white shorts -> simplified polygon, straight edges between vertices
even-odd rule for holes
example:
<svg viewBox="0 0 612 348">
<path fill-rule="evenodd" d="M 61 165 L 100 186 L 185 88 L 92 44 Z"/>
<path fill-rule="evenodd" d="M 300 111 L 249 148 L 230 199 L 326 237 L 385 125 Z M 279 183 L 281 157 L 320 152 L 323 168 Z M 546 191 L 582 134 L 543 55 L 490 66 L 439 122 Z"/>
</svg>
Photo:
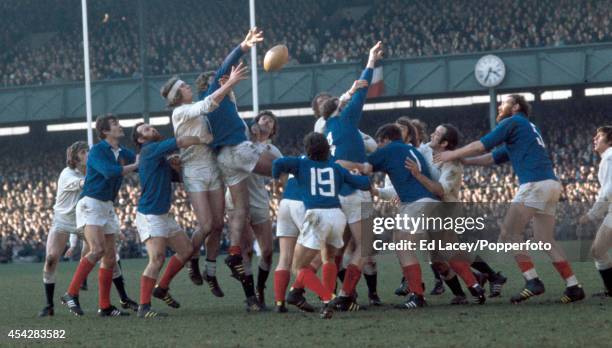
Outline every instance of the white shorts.
<svg viewBox="0 0 612 348">
<path fill-rule="evenodd" d="M 372 216 L 372 198 L 369 191 L 355 190 L 353 193 L 347 196 L 339 196 L 342 211 L 343 211 L 346 217 L 348 224 L 351 224 L 368 218 Z"/>
<path fill-rule="evenodd" d="M 152 237 L 156 237 L 167 238 L 175 236 L 177 234 L 182 232 L 181 228 L 175 220 L 170 214 L 155 215 L 151 214 L 148 215 L 137 212 L 135 224 L 139 234 L 141 242 L 144 242 Z"/>
<path fill-rule="evenodd" d="M 323 245 L 328 244 L 336 248 L 340 248 L 344 245 L 343 240 L 343 235 L 346 224 L 346 218 L 341 209 L 335 208 L 331 209 L 312 209 L 306 210 L 302 227 L 301 232 L 298 238 L 297 243 L 305 247 L 312 249 L 320 250 Z"/>
<path fill-rule="evenodd" d="M 120 229 L 119 221 L 111 201 L 102 201 L 89 197 L 83 197 L 78 202 L 76 208 L 76 224 L 77 230 L 82 230 L 87 225 L 99 226 L 103 228 L 105 234 L 118 234 Z"/>
<path fill-rule="evenodd" d="M 555 180 L 550 179 L 546 180 L 521 184 L 518 191 L 512 201 L 512 203 L 521 203 L 528 207 L 534 208 L 537 210 L 536 214 L 555 215 L 556 207 L 561 195 L 562 187 L 560 183 Z"/>
<path fill-rule="evenodd" d="M 71 234 L 74 233 L 79 233 L 76 226 L 76 218 L 73 219 L 63 218 L 58 215 L 55 215 L 52 222 L 52 226 L 49 232 L 49 234 L 58 232 Z"/>
<path fill-rule="evenodd" d="M 436 203 L 440 203 L 440 201 L 430 198 L 423 198 L 414 202 L 408 203 L 401 203 L 399 209 L 399 213 L 402 218 L 405 216 L 411 218 L 416 218 L 424 216 L 426 217 L 430 216 L 437 206 Z M 412 224 L 410 222 L 407 229 L 398 229 L 397 232 L 401 232 L 415 234 L 421 234 L 427 231 L 425 231 L 420 228 L 420 226 L 415 229 L 411 228 Z"/>
<path fill-rule="evenodd" d="M 277 213 L 276 234 L 277 237 L 298 237 L 300 229 L 304 221 L 305 209 L 304 204 L 300 201 L 296 200 L 282 199 L 279 204 Z"/>
<path fill-rule="evenodd" d="M 237 145 L 229 146 L 224 146 L 220 151 L 217 157 L 223 180 L 226 185 L 231 186 L 238 184 L 249 176 L 255 167 L 262 153 L 258 147 L 250 141 L 245 141 Z"/>
<path fill-rule="evenodd" d="M 212 191 L 223 188 L 222 187 L 221 173 L 216 163 L 209 165 L 188 165 L 183 168 L 183 184 L 186 192 L 197 192 Z"/>
</svg>

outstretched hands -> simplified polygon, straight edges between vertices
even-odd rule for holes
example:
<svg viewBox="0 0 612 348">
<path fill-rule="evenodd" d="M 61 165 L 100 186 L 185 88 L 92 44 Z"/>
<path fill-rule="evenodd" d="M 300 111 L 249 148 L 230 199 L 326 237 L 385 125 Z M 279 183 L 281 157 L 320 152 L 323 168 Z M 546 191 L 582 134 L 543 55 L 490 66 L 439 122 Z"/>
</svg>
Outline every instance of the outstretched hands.
<svg viewBox="0 0 612 348">
<path fill-rule="evenodd" d="M 382 59 L 384 54 L 383 45 L 381 41 L 378 41 L 370 50 L 368 61 L 369 64 L 370 62 L 374 63 L 379 60 Z"/>
<path fill-rule="evenodd" d="M 248 32 L 245 38 L 241 44 L 241 50 L 246 51 L 252 47 L 256 44 L 260 42 L 263 42 L 264 38 L 262 30 L 256 27 L 252 27 Z"/>
</svg>

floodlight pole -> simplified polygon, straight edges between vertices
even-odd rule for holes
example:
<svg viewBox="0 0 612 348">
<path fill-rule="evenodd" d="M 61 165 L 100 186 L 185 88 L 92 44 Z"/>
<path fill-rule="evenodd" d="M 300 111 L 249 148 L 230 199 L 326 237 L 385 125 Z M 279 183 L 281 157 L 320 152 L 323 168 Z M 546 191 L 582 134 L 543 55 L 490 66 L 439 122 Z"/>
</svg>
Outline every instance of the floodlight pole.
<svg viewBox="0 0 612 348">
<path fill-rule="evenodd" d="M 87 127 L 87 134 L 88 144 L 91 148 L 93 145 L 92 116 L 91 99 L 91 85 L 90 76 L 89 53 L 88 27 L 87 12 L 87 0 L 81 0 L 82 8 L 82 18 L 83 40 L 84 62 L 84 73 L 85 93 L 86 105 Z"/>
<path fill-rule="evenodd" d="M 256 115 L 259 112 L 258 85 L 257 56 L 256 45 L 251 46 L 251 69 L 252 77 L 251 75 L 252 85 L 252 91 L 253 111 Z M 250 25 L 250 29 L 256 26 L 255 15 L 255 0 L 249 0 Z"/>
<path fill-rule="evenodd" d="M 494 129 L 496 125 L 497 107 L 496 108 L 497 104 L 496 98 L 497 100 L 497 94 L 494 88 L 490 88 L 489 91 L 490 100 L 489 107 L 489 117 L 490 129 L 492 130 Z"/>
</svg>

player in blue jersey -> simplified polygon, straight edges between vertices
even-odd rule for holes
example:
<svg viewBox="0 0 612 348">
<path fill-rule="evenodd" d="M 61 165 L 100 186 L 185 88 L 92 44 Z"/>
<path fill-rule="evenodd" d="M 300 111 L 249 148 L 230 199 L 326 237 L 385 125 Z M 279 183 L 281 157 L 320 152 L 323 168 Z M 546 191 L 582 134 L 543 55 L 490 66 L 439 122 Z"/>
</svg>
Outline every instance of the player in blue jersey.
<svg viewBox="0 0 612 348">
<path fill-rule="evenodd" d="M 192 241 L 194 252 L 193 258 L 188 264 L 189 278 L 197 285 L 202 285 L 204 277 L 215 296 L 222 297 L 223 293 L 218 284 L 216 277 L 216 259 L 220 237 L 223 226 L 224 203 L 223 188 L 220 171 L 214 151 L 205 144 L 197 144 L 180 150 L 183 185 L 187 193 L 200 228 L 192 236 Z M 172 123 L 175 137 L 190 136 L 209 138 L 208 142 L 212 141 L 212 136 L 208 124 L 207 114 L 218 108 L 222 101 L 240 81 L 247 78 L 247 67 L 240 65 L 231 68 L 231 72 L 224 80 L 224 84 L 213 93 L 203 96 L 201 94 L 209 89 L 205 85 L 208 81 L 206 75 L 201 76 L 196 82 L 200 91 L 200 100 L 194 103 L 193 93 L 190 86 L 177 77 L 170 78 L 161 89 L 161 95 L 172 110 Z M 202 243 L 206 237 L 207 243 L 206 253 L 207 257 L 205 274 L 201 275 L 199 269 L 199 256 Z"/>
<path fill-rule="evenodd" d="M 524 238 L 523 234 L 528 223 L 533 220 L 534 226 L 534 238 L 543 242 L 551 243 L 552 248 L 548 253 L 552 260 L 554 266 L 565 281 L 567 287 L 561 299 L 563 303 L 579 301 L 586 296 L 562 250 L 554 238 L 555 210 L 562 191 L 562 186 L 554 174 L 552 163 L 539 130 L 528 118 L 530 111 L 530 106 L 522 95 L 509 95 L 498 108 L 497 127 L 482 138 L 456 150 L 441 152 L 435 155 L 435 162 L 446 162 L 462 159 L 466 165 L 485 165 L 500 164 L 510 161 L 519 181 L 519 189 L 508 210 L 502 226 L 500 240 L 504 242 L 522 242 Z M 511 303 L 518 303 L 545 292 L 544 285 L 539 278 L 529 254 L 523 252 L 517 252 L 514 257 L 526 280 L 525 288 L 518 294 L 511 298 Z M 490 153 L 496 146 L 500 146 Z"/>
<path fill-rule="evenodd" d="M 303 223 L 295 250 L 293 267 L 297 272 L 297 277 L 287 297 L 287 302 L 298 306 L 305 301 L 303 295 L 305 286 L 317 293 L 325 304 L 321 313 L 322 318 L 331 318 L 334 308 L 338 303 L 332 303 L 332 291 L 324 286 L 317 277 L 310 265 L 324 247 L 325 251 L 322 255 L 324 263 L 333 263 L 335 251 L 343 246 L 342 234 L 347 221 L 340 207 L 339 192 L 343 184 L 362 190 L 368 190 L 370 186 L 369 179 L 365 176 L 352 175 L 347 170 L 330 160 L 330 146 L 323 135 L 316 133 L 309 133 L 304 140 L 305 148 L 308 158 L 287 157 L 276 160 L 273 165 L 273 178 L 278 179 L 282 173 L 289 173 L 295 176 L 302 200 L 306 209 Z"/>
<path fill-rule="evenodd" d="M 150 318 L 166 315 L 151 309 L 151 296 L 159 298 L 172 308 L 180 308 L 179 303 L 173 299 L 169 292 L 169 285 L 174 276 L 179 272 L 192 255 L 191 241 L 169 212 L 171 207 L 173 170 L 165 157 L 181 148 L 187 148 L 191 146 L 201 144 L 203 139 L 196 136 L 186 136 L 175 138 L 164 139 L 154 127 L 144 123 L 139 123 L 134 126 L 132 138 L 140 154 L 139 165 L 139 172 L 141 191 L 135 223 L 141 240 L 146 246 L 149 257 L 149 262 L 141 277 L 141 287 L 140 304 L 137 315 L 141 318 Z M 177 253 L 172 256 L 159 283 L 155 285 L 160 271 L 164 263 L 167 246 Z"/>
<path fill-rule="evenodd" d="M 78 316 L 84 315 L 78 300 L 79 289 L 84 280 L 94 267 L 97 261 L 101 260 L 99 272 L 99 307 L 98 316 L 121 316 L 129 314 L 119 310 L 110 304 L 110 289 L 112 282 L 113 272 L 116 262 L 115 235 L 119 233 L 119 222 L 113 206 L 124 176 L 137 170 L 136 156 L 133 152 L 119 145 L 120 139 L 124 136 L 124 132 L 117 118 L 111 115 L 106 115 L 96 118 L 96 132 L 101 141 L 92 147 L 88 155 L 85 181 L 81 195 L 76 207 L 76 229 L 84 229 L 84 236 L 90 247 L 89 253 L 81 259 L 66 294 L 62 297 L 62 301 L 72 313 Z"/>
<path fill-rule="evenodd" d="M 248 139 L 246 125 L 238 113 L 236 101 L 231 95 L 224 98 L 219 105 L 219 108 L 208 114 L 208 122 L 213 138 L 209 145 L 218 153 L 217 159 L 224 183 L 228 186 L 234 205 L 234 211 L 229 222 L 230 240 L 229 256 L 225 260 L 235 278 L 243 282 L 245 278 L 245 271 L 242 263 L 241 248 L 241 235 L 247 223 L 249 204 L 248 188 L 246 179 L 252 172 L 261 175 L 270 176 L 272 163 L 275 158 L 273 154 L 261 150 Z M 221 85 L 221 79 L 230 72 L 232 66 L 237 65 L 242 55 L 254 45 L 263 41 L 263 32 L 256 28 L 252 28 L 240 45 L 234 48 L 226 58 L 209 87 L 207 95 L 215 92 Z"/>
<path fill-rule="evenodd" d="M 323 103 L 321 113 L 325 120 L 324 132 L 330 145 L 332 157 L 336 160 L 342 160 L 363 163 L 366 158 L 366 150 L 359 126 L 368 88 L 358 88 L 351 97 L 349 102 L 342 106 L 340 99 L 335 97 L 329 98 Z M 361 246 L 363 237 L 370 239 L 371 235 L 372 215 L 372 199 L 369 191 L 356 190 L 348 185 L 340 188 L 340 202 L 350 228 L 355 247 L 352 258 L 346 269 L 343 284 L 338 301 L 340 310 L 358 310 L 359 307 L 355 300 L 355 288 L 360 278 L 363 265 L 366 260 L 363 256 Z M 371 82 L 374 66 L 383 57 L 383 49 L 382 42 L 378 41 L 370 50 L 367 64 L 359 79 L 366 81 L 368 86 Z M 364 235 L 362 229 L 368 232 Z"/>
</svg>

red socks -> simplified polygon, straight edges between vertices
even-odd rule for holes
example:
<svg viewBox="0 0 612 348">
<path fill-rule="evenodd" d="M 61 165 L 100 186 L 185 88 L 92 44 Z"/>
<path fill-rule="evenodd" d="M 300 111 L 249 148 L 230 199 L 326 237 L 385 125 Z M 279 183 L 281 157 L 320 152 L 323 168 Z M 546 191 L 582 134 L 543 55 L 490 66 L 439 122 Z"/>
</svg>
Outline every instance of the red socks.
<svg viewBox="0 0 612 348">
<path fill-rule="evenodd" d="M 240 246 L 230 246 L 228 249 L 228 253 L 230 256 L 235 255 L 242 255 Z"/>
<path fill-rule="evenodd" d="M 530 270 L 535 268 L 535 267 L 530 257 L 526 255 L 518 255 L 514 257 L 516 261 L 518 265 L 518 266 L 522 273 L 528 272 Z"/>
<path fill-rule="evenodd" d="M 151 300 L 152 292 L 154 288 L 156 280 L 157 279 L 151 278 L 143 275 L 141 276 L 140 299 L 140 304 L 150 304 Z"/>
<path fill-rule="evenodd" d="M 337 265 L 333 262 L 323 263 L 322 270 L 322 276 L 323 284 L 329 291 L 333 293 L 336 287 L 336 279 L 338 270 Z"/>
<path fill-rule="evenodd" d="M 99 282 L 99 309 L 107 309 L 111 305 L 110 300 L 110 291 L 112 283 L 113 270 L 111 269 L 99 268 L 98 280 Z"/>
<path fill-rule="evenodd" d="M 418 295 L 423 295 L 424 291 L 423 286 L 421 269 L 419 264 L 413 264 L 406 266 L 402 267 L 404 278 L 407 280 L 410 291 Z"/>
<path fill-rule="evenodd" d="M 297 277 L 296 282 L 301 282 L 307 288 L 314 292 L 325 302 L 330 301 L 332 297 L 332 292 L 327 289 L 321 282 L 314 272 L 309 266 L 304 268 L 300 269 Z"/>
<path fill-rule="evenodd" d="M 275 300 L 276 302 L 281 301 L 285 301 L 286 296 L 286 292 L 290 279 L 290 272 L 287 270 L 277 270 L 274 274 L 274 288 Z"/>
<path fill-rule="evenodd" d="M 171 258 L 159 283 L 160 288 L 164 289 L 168 289 L 170 283 L 173 278 L 183 267 L 184 263 L 182 262 L 175 255 L 171 257 Z"/>
<path fill-rule="evenodd" d="M 361 270 L 357 266 L 353 264 L 349 264 L 346 269 L 345 277 L 343 283 L 342 290 L 347 297 L 353 294 L 358 283 L 361 277 Z"/>
<path fill-rule="evenodd" d="M 460 276 L 468 287 L 471 287 L 477 283 L 476 279 L 470 268 L 468 262 L 461 260 L 451 260 L 449 263 L 451 268 Z"/>
<path fill-rule="evenodd" d="M 91 271 L 95 265 L 89 261 L 86 257 L 81 259 L 70 284 L 67 292 L 72 296 L 78 296 L 80 287 Z"/>
</svg>

